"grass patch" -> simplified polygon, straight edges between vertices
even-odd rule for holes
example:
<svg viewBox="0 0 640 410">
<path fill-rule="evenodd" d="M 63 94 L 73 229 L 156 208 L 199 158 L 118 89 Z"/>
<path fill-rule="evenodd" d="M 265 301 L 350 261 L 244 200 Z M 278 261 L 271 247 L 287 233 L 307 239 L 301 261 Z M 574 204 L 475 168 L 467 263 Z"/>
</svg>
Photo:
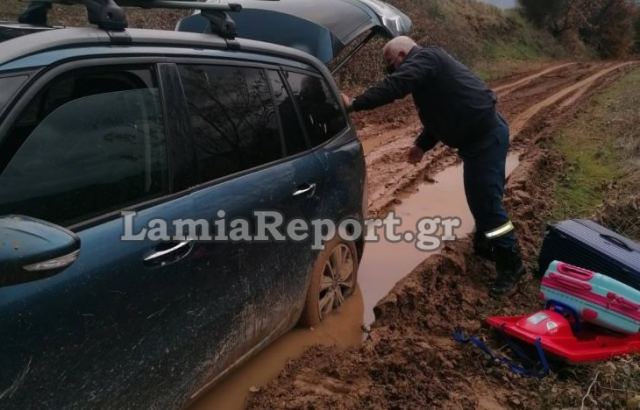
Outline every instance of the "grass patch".
<svg viewBox="0 0 640 410">
<path fill-rule="evenodd" d="M 552 215 L 555 220 L 583 217 L 592 217 L 600 205 L 607 200 L 609 196 L 631 195 L 636 192 L 640 171 L 638 142 L 640 135 L 636 129 L 640 117 L 640 113 L 637 109 L 640 96 L 640 69 L 635 69 L 603 92 L 596 96 L 587 109 L 580 113 L 570 126 L 560 131 L 554 136 L 553 148 L 562 154 L 566 161 L 566 173 L 556 186 L 554 197 L 557 204 Z"/>
<path fill-rule="evenodd" d="M 608 184 L 620 176 L 620 172 L 616 165 L 620 158 L 619 153 L 615 152 L 610 144 L 612 140 L 611 136 L 584 129 L 584 123 L 580 126 L 565 130 L 559 133 L 556 138 L 555 148 L 564 155 L 568 168 L 567 173 L 558 185 L 556 192 L 557 208 L 554 213 L 554 219 L 564 219 L 570 217 L 585 217 L 590 215 L 603 200 Z"/>
<path fill-rule="evenodd" d="M 472 64 L 472 66 L 486 82 L 501 78 L 515 72 L 522 71 L 523 67 L 531 69 L 554 60 L 569 58 L 569 56 L 562 46 L 547 33 L 538 30 L 525 20 L 518 10 L 502 11 L 504 22 L 501 28 L 486 36 L 483 44 L 482 51 Z"/>
</svg>

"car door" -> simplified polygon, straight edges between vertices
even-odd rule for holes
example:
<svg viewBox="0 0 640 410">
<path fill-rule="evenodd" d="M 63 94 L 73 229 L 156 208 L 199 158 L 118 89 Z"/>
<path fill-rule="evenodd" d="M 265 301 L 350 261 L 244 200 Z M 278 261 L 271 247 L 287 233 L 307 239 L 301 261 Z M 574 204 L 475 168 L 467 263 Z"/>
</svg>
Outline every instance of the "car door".
<svg viewBox="0 0 640 410">
<path fill-rule="evenodd" d="M 14 107 L 16 114 L 4 130 L 0 171 L 0 215 L 20 214 L 38 218 L 72 229 L 81 240 L 79 259 L 57 275 L 44 279 L 0 288 L 0 408 L 175 407 L 182 402 L 197 374 L 202 374 L 202 347 L 210 332 L 206 319 L 209 299 L 210 277 L 195 267 L 201 263 L 191 241 L 173 241 L 156 230 L 156 236 L 142 235 L 143 228 L 184 217 L 192 212 L 192 198 L 183 191 L 184 140 L 176 142 L 175 122 L 181 117 L 162 90 L 155 64 L 141 64 L 121 58 L 117 60 L 59 66 L 43 76 Z"/>
<path fill-rule="evenodd" d="M 352 126 L 339 102 L 336 86 L 317 73 L 291 70 L 285 70 L 283 73 L 289 85 L 300 112 L 304 128 L 316 153 L 323 163 L 326 186 L 320 212 L 323 218 L 328 218 L 337 222 L 352 218 L 361 223 L 366 216 L 366 169 L 363 150 Z M 362 243 L 360 238 L 357 244 L 359 253 L 362 253 Z"/>
<path fill-rule="evenodd" d="M 198 243 L 196 249 L 216 283 L 216 293 L 213 297 L 216 335 L 211 341 L 210 358 L 225 356 L 225 360 L 214 360 L 214 375 L 253 350 L 262 347 L 295 324 L 301 311 L 310 272 L 316 253 L 311 247 L 311 237 L 295 241 L 286 237 L 286 223 L 295 218 L 309 221 L 315 218 L 324 194 L 324 171 L 317 155 L 308 149 L 307 139 L 300 126 L 297 113 L 278 71 L 260 66 L 233 65 L 212 62 L 207 64 L 197 63 L 181 63 L 177 65 L 184 89 L 185 101 L 190 115 L 195 159 L 193 168 L 197 173 L 197 185 L 192 189 L 193 219 L 216 221 L 224 226 L 224 235 L 219 228 L 211 234 L 213 241 Z M 279 217 L 282 222 L 278 231 L 282 236 L 259 230 L 260 216 L 255 212 L 268 212 L 263 216 L 268 223 Z M 220 261 L 226 258 L 235 262 L 227 269 L 221 269 Z M 251 238 L 246 238 L 232 232 L 241 232 L 245 223 Z"/>
</svg>

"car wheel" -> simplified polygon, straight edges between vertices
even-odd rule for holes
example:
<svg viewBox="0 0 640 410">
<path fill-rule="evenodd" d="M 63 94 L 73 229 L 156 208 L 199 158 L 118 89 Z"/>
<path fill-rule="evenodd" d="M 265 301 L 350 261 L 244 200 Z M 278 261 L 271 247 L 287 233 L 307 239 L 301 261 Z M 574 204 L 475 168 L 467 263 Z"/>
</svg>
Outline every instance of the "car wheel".
<svg viewBox="0 0 640 410">
<path fill-rule="evenodd" d="M 311 280 L 307 293 L 306 304 L 300 320 L 302 325 L 311 326 L 316 325 L 344 303 L 346 298 L 354 294 L 357 284 L 357 277 L 358 263 L 356 246 L 352 243 L 343 241 L 338 239 L 327 243 L 324 250 L 320 252 L 313 269 Z"/>
</svg>

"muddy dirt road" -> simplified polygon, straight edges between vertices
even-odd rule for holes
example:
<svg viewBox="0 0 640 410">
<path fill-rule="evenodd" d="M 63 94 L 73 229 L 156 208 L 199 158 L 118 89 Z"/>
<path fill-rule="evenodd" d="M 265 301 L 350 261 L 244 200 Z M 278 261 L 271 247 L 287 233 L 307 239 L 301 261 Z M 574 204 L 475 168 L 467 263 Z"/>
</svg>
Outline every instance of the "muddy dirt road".
<svg viewBox="0 0 640 410">
<path fill-rule="evenodd" d="M 406 163 L 406 152 L 421 128 L 410 98 L 399 103 L 368 113 L 358 114 L 355 118 L 367 157 L 369 185 L 369 211 L 375 215 L 383 214 L 396 204 L 398 196 L 404 195 L 435 172 L 452 165 L 458 160 L 452 149 L 440 146 L 429 153 L 420 165 L 416 167 Z M 559 104 L 559 110 L 568 108 L 576 103 L 584 93 L 596 86 L 609 75 L 622 68 L 628 63 L 569 63 L 548 68 L 538 73 L 529 75 L 522 79 L 496 87 L 501 112 L 510 123 L 512 138 L 517 141 L 517 136 L 531 121 L 534 116 L 548 107 Z"/>
<path fill-rule="evenodd" d="M 359 273 L 360 291 L 339 314 L 315 330 L 299 329 L 284 337 L 238 370 L 194 404 L 197 409 L 242 409 L 248 394 L 250 408 L 296 408 L 313 403 L 315 408 L 380 408 L 427 405 L 492 407 L 502 400 L 501 391 L 479 377 L 465 381 L 455 365 L 465 356 L 449 341 L 453 323 L 473 331 L 479 329 L 482 312 L 494 306 L 487 306 L 485 290 L 490 267 L 470 256 L 467 243 L 462 241 L 445 248 L 443 256 L 420 252 L 411 244 L 375 243 L 367 247 Z M 493 85 L 499 97 L 500 110 L 511 124 L 512 148 L 507 170 L 514 173 L 510 179 L 508 199 L 525 254 L 530 257 L 534 253 L 542 224 L 536 217 L 536 211 L 545 208 L 534 200 L 542 172 L 536 168 L 547 161 L 534 142 L 559 125 L 600 86 L 614 80 L 630 63 L 611 62 L 607 63 L 564 63 Z M 421 128 L 411 99 L 375 111 L 357 114 L 354 119 L 365 150 L 368 169 L 370 214 L 380 216 L 393 209 L 408 223 L 423 215 L 459 215 L 464 224 L 458 234 L 464 236 L 472 231 L 474 225 L 464 201 L 461 166 L 453 150 L 438 145 L 418 166 L 406 164 L 406 152 Z M 266 388 L 261 388 L 280 372 L 288 359 L 299 356 L 311 344 L 336 345 L 338 349 L 313 349 L 294 362 Z M 360 324 L 373 322 L 373 307 L 388 293 L 376 309 L 376 320 L 361 347 Z M 427 383 L 433 388 L 427 393 L 415 383 Z M 339 352 L 350 345 L 355 347 L 344 353 Z M 464 275 L 471 267 L 476 275 Z"/>
</svg>

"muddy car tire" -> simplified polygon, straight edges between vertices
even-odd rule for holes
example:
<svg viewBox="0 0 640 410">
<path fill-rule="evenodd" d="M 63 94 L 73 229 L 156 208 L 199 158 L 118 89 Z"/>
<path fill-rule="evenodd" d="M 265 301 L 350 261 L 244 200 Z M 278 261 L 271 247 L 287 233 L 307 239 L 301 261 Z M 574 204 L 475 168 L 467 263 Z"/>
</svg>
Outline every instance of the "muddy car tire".
<svg viewBox="0 0 640 410">
<path fill-rule="evenodd" d="M 300 319 L 300 324 L 304 326 L 312 326 L 316 325 L 338 308 L 355 292 L 357 284 L 358 258 L 357 250 L 354 243 L 342 241 L 338 238 L 327 243 L 325 249 L 321 251 L 314 265 L 307 294 L 305 306 Z"/>
</svg>

